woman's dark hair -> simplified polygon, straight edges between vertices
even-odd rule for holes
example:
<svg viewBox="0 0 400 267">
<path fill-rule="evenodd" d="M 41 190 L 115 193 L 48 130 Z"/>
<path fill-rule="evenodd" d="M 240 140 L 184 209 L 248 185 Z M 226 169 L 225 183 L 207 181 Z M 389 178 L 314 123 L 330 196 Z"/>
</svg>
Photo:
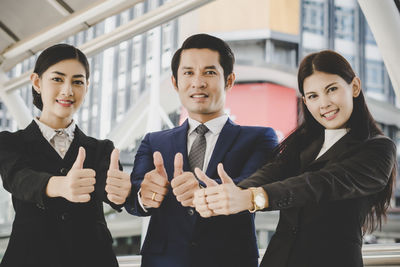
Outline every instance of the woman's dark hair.
<svg viewBox="0 0 400 267">
<path fill-rule="evenodd" d="M 224 73 L 224 79 L 226 84 L 228 76 L 233 72 L 233 67 L 235 62 L 235 58 L 233 53 L 231 49 L 227 43 L 220 39 L 216 37 L 206 34 L 197 34 L 189 37 L 183 42 L 182 47 L 177 50 L 173 56 L 171 63 L 171 68 L 173 76 L 177 82 L 178 80 L 177 72 L 180 64 L 181 54 L 183 50 L 192 49 L 209 49 L 218 52 L 219 56 L 219 62 L 223 69 Z"/>
<path fill-rule="evenodd" d="M 85 69 L 86 74 L 86 78 L 88 81 L 90 73 L 88 60 L 85 55 L 78 49 L 73 46 L 66 44 L 56 44 L 44 50 L 39 56 L 35 64 L 34 71 L 40 78 L 44 72 L 53 65 L 61 61 L 69 59 L 76 59 L 82 64 Z M 33 103 L 40 111 L 43 107 L 43 103 L 40 94 L 32 87 Z"/>
<path fill-rule="evenodd" d="M 336 52 L 329 50 L 322 51 L 310 54 L 303 59 L 299 66 L 298 75 L 298 87 L 301 94 L 304 98 L 304 80 L 316 71 L 337 75 L 350 84 L 356 76 L 351 66 L 345 58 Z M 324 127 L 314 119 L 303 101 L 301 101 L 301 113 L 299 126 L 276 148 L 276 156 L 278 160 L 287 160 L 292 153 L 299 153 L 306 148 L 312 142 L 324 133 Z M 349 133 L 361 140 L 365 140 L 369 138 L 383 133 L 378 127 L 367 106 L 361 90 L 359 95 L 353 99 L 353 110 L 346 127 L 351 129 Z M 371 210 L 365 219 L 364 228 L 364 233 L 371 232 L 382 225 L 382 219 L 386 219 L 386 211 L 390 204 L 393 187 L 393 183 L 396 175 L 396 167 L 392 171 L 390 178 L 385 188 L 374 197 Z"/>
</svg>

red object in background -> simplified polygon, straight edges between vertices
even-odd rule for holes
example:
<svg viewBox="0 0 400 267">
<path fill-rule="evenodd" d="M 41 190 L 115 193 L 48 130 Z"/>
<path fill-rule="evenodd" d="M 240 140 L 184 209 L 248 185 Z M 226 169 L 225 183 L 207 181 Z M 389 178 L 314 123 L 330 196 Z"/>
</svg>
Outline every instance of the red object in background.
<svg viewBox="0 0 400 267">
<path fill-rule="evenodd" d="M 297 99 L 296 92 L 294 89 L 275 84 L 267 83 L 255 83 L 253 84 L 241 84 L 235 85 L 227 95 L 226 104 L 226 108 L 234 122 L 241 125 L 266 126 L 274 128 L 277 133 L 280 140 L 288 135 L 297 125 Z"/>
<path fill-rule="evenodd" d="M 297 97 L 294 89 L 275 84 L 267 83 L 250 83 L 246 84 L 236 84 L 227 94 L 225 108 L 231 119 L 236 123 L 240 125 L 259 126 L 265 126 L 272 127 L 276 132 L 280 141 L 292 131 L 297 125 Z M 182 123 L 187 116 L 187 111 L 182 107 L 181 118 Z"/>
</svg>

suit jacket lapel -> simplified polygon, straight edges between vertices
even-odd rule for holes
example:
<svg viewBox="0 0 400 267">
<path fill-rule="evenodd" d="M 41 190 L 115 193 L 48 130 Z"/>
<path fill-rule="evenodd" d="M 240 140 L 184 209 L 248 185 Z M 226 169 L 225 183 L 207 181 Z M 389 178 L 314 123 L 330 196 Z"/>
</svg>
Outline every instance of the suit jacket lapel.
<svg viewBox="0 0 400 267">
<path fill-rule="evenodd" d="M 75 162 L 77 156 L 79 151 L 79 147 L 81 146 L 85 148 L 89 148 L 90 147 L 95 148 L 97 145 L 97 141 L 93 138 L 89 137 L 84 133 L 81 130 L 77 125 L 74 132 L 74 138 L 64 158 L 64 160 L 71 163 Z M 84 165 L 89 162 L 87 161 L 86 160 Z"/>
<path fill-rule="evenodd" d="M 26 139 L 27 146 L 31 147 L 33 151 L 34 151 L 39 154 L 42 154 L 45 158 L 49 158 L 52 161 L 56 159 L 61 160 L 61 158 L 59 155 L 50 144 L 44 137 L 40 130 L 39 126 L 33 121 L 23 130 L 24 138 L 25 141 Z"/>
<path fill-rule="evenodd" d="M 173 130 L 173 136 L 172 141 L 174 149 L 174 153 L 173 153 L 172 157 L 175 157 L 175 154 L 179 152 L 182 153 L 183 157 L 183 164 L 184 162 L 183 169 L 185 171 L 190 171 L 189 160 L 188 161 L 187 140 L 187 136 L 188 126 L 189 128 L 188 120 L 185 120 L 185 121 L 182 125 L 178 127 Z"/>
<path fill-rule="evenodd" d="M 300 172 L 304 172 L 303 171 L 312 161 L 314 161 L 319 152 L 320 151 L 324 141 L 324 135 L 321 135 L 320 137 L 315 140 L 305 149 L 300 153 Z"/>
<path fill-rule="evenodd" d="M 344 136 L 340 139 L 321 156 L 317 159 L 310 162 L 309 166 L 316 164 L 326 164 L 326 162 L 339 158 L 342 154 L 348 151 L 357 144 L 361 142 L 362 141 L 357 140 L 350 132 Z M 317 156 L 321 148 L 321 145 L 317 150 L 314 158 Z"/>
<path fill-rule="evenodd" d="M 75 162 L 77 156 L 79 151 L 79 146 L 83 145 L 85 147 L 88 139 L 86 135 L 76 126 L 74 133 L 74 138 L 66 154 L 65 155 L 64 160 L 71 163 Z"/>
<path fill-rule="evenodd" d="M 217 167 L 218 163 L 222 162 L 226 154 L 231 147 L 234 141 L 242 128 L 238 125 L 234 124 L 230 119 L 228 119 L 221 131 L 209 162 L 206 173 L 208 177 L 212 177 L 217 176 Z"/>
</svg>

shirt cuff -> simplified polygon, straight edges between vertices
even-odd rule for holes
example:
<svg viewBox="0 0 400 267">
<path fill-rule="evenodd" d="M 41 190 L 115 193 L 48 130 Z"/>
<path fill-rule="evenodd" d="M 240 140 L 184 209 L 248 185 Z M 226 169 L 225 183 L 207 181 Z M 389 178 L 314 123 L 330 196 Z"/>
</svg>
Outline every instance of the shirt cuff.
<svg viewBox="0 0 400 267">
<path fill-rule="evenodd" d="M 137 194 L 138 198 L 138 201 L 140 206 L 143 210 L 144 212 L 148 213 L 148 211 L 143 204 L 141 200 L 141 193 L 140 195 L 141 191 L 141 188 L 140 188 Z"/>
</svg>

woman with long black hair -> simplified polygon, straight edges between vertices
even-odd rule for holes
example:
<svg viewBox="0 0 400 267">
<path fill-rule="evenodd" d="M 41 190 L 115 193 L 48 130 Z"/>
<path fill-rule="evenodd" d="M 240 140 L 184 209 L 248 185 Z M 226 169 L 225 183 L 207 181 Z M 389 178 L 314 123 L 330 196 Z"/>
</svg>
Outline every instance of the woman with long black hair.
<svg viewBox="0 0 400 267">
<path fill-rule="evenodd" d="M 331 266 L 350 267 L 363 266 L 361 250 L 363 233 L 372 231 L 381 225 L 390 202 L 396 169 L 396 148 L 394 143 L 382 134 L 368 110 L 361 88 L 361 83 L 348 62 L 336 52 L 326 50 L 306 56 L 299 66 L 298 77 L 298 85 L 302 98 L 303 121 L 294 132 L 285 139 L 279 146 L 274 160 L 260 169 L 248 178 L 235 186 L 221 164 L 217 167 L 224 184 L 216 186 L 200 170 L 196 170 L 198 177 L 208 183 L 210 187 L 198 190 L 195 195 L 194 203 L 198 212 L 204 217 L 232 214 L 248 210 L 252 212 L 260 210 L 280 210 L 280 219 L 276 230 L 265 253 L 261 266 L 282 267 L 323 267 Z"/>
<path fill-rule="evenodd" d="M 0 172 L 4 188 L 11 193 L 15 214 L 12 231 L 6 252 L 0 265 L 13 267 L 36 266 L 47 267 L 66 266 L 105 267 L 118 266 L 117 260 L 112 248 L 112 239 L 105 220 L 103 210 L 103 201 L 120 211 L 130 191 L 131 185 L 129 175 L 121 171 L 118 160 L 119 154 L 110 140 L 99 140 L 85 135 L 78 127 L 72 118 L 83 102 L 89 86 L 89 65 L 86 57 L 78 48 L 65 44 L 58 44 L 45 49 L 37 59 L 34 70 L 30 77 L 32 82 L 33 103 L 41 112 L 40 117 L 34 119 L 26 128 L 13 133 L 4 131 L 0 133 Z"/>
</svg>

